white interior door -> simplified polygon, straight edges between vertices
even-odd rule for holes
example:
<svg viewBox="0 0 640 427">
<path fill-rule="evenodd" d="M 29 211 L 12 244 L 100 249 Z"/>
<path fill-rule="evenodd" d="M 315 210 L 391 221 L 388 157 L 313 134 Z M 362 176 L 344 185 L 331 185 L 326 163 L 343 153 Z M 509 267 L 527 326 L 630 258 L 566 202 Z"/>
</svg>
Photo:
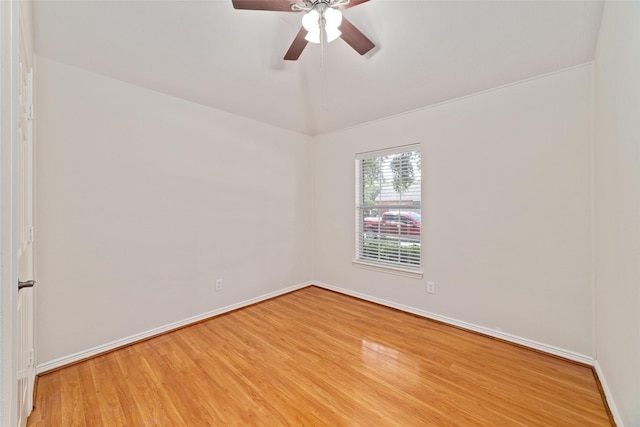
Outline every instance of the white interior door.
<svg viewBox="0 0 640 427">
<path fill-rule="evenodd" d="M 26 425 L 27 418 L 33 407 L 33 389 L 35 378 L 33 323 L 34 308 L 33 299 L 34 286 L 33 251 L 34 232 L 33 223 L 33 70 L 30 34 L 29 17 L 24 10 L 20 10 L 20 28 L 18 64 L 19 69 L 17 143 L 17 162 L 14 177 L 17 181 L 13 188 L 19 193 L 12 199 L 17 201 L 16 215 L 17 219 L 17 259 L 18 287 L 16 324 L 17 352 L 17 426 L 22 427 Z"/>
<path fill-rule="evenodd" d="M 33 127 L 32 123 L 33 71 L 31 2 L 25 1 L 0 1 L 0 256 L 0 333 L 1 337 L 0 356 L 0 425 L 9 427 L 24 426 L 32 407 L 32 395 L 35 376 L 33 345 L 33 289 L 28 287 L 19 290 L 19 280 L 28 281 L 33 279 L 33 177 Z"/>
</svg>

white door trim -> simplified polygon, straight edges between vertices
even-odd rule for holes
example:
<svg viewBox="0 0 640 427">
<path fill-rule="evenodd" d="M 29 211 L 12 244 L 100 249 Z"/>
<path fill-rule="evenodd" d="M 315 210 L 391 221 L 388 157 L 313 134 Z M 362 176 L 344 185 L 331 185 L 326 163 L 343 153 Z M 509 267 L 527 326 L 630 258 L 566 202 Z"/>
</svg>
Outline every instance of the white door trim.
<svg viewBox="0 0 640 427">
<path fill-rule="evenodd" d="M 17 152 L 18 78 L 19 2 L 11 1 L 0 1 L 0 323 L 0 426 L 15 426 L 17 422 L 17 358 L 16 333 L 17 317 L 17 228 L 15 222 L 17 218 L 17 182 L 16 178 Z"/>
</svg>

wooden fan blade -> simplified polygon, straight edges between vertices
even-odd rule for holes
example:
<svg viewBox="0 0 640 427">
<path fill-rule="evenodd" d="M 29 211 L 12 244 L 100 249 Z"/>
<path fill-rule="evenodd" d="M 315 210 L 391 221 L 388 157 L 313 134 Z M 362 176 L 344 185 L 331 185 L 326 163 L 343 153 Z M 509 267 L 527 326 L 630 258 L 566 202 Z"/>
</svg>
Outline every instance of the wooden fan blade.
<svg viewBox="0 0 640 427">
<path fill-rule="evenodd" d="M 370 0 L 352 0 L 346 5 L 341 7 L 341 9 L 346 9 L 354 7 L 358 5 L 369 1 Z"/>
<path fill-rule="evenodd" d="M 289 49 L 284 56 L 284 60 L 297 60 L 306 46 L 308 42 L 305 38 L 307 31 L 301 26 L 300 30 L 293 41 Z"/>
<path fill-rule="evenodd" d="M 341 25 L 339 29 L 342 33 L 341 38 L 362 56 L 369 51 L 376 45 L 370 40 L 348 20 L 343 16 Z"/>
<path fill-rule="evenodd" d="M 291 5 L 295 3 L 295 1 L 289 0 L 232 0 L 233 7 L 236 9 L 257 10 L 278 11 L 285 11 L 292 12 Z"/>
</svg>

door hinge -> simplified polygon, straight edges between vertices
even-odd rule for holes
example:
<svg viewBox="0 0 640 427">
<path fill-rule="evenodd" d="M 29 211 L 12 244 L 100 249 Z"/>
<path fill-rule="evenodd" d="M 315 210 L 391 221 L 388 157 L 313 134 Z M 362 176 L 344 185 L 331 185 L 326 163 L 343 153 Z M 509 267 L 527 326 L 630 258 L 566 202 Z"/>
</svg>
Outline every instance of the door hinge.
<svg viewBox="0 0 640 427">
<path fill-rule="evenodd" d="M 33 118 L 33 103 L 30 103 L 27 107 L 26 116 L 27 114 L 27 120 L 32 120 Z"/>
<path fill-rule="evenodd" d="M 28 230 L 28 244 L 33 243 L 34 239 L 34 227 L 32 226 L 30 226 Z"/>
<path fill-rule="evenodd" d="M 34 364 L 34 350 L 33 348 L 29 350 L 28 359 L 28 366 L 33 366 Z"/>
</svg>

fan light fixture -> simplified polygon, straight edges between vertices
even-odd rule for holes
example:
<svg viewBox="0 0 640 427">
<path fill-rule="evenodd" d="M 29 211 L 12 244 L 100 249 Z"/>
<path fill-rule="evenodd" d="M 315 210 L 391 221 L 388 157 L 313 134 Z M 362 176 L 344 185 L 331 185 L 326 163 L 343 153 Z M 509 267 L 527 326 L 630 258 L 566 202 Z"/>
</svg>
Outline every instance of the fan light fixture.
<svg viewBox="0 0 640 427">
<path fill-rule="evenodd" d="M 331 42 L 340 37 L 342 33 L 339 29 L 342 22 L 342 14 L 339 10 L 329 7 L 320 12 L 315 8 L 312 9 L 305 14 L 302 19 L 302 24 L 307 32 L 305 39 L 312 43 L 320 44 L 322 30 L 324 30 L 328 42 Z"/>
<path fill-rule="evenodd" d="M 346 18 L 342 16 L 340 10 L 350 8 L 369 1 L 370 0 L 231 0 L 235 9 L 276 11 L 281 12 L 304 12 L 301 27 L 283 59 L 290 61 L 298 60 L 302 52 L 309 42 L 319 44 L 324 40 L 331 42 L 337 38 L 341 38 L 362 56 L 375 47 L 374 43 L 370 40 Z"/>
</svg>

